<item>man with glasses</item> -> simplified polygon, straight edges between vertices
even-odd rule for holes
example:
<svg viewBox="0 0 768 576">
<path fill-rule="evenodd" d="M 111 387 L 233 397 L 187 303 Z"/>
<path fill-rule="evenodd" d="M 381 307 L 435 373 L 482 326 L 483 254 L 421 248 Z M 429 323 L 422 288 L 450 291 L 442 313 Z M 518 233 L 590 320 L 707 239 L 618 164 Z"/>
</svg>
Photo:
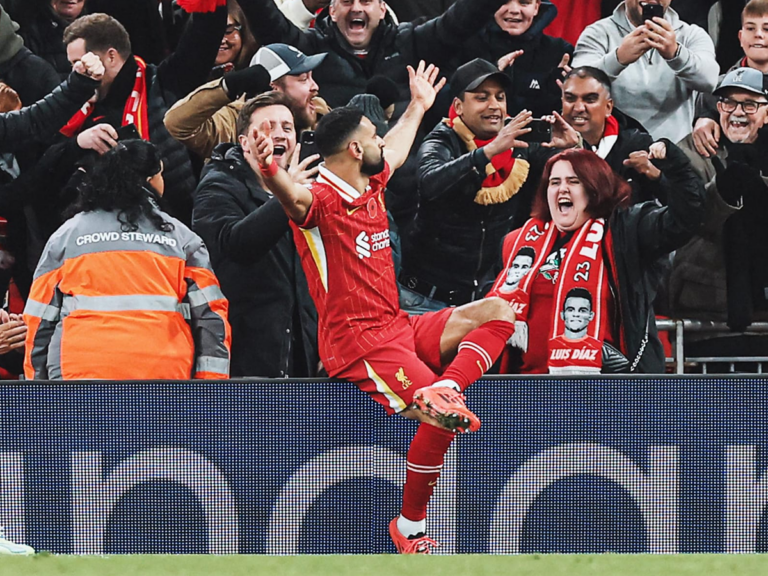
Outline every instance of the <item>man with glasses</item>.
<svg viewBox="0 0 768 576">
<path fill-rule="evenodd" d="M 738 68 L 726 74 L 715 92 L 721 137 L 715 155 L 705 157 L 696 150 L 692 134 L 678 144 L 691 160 L 694 171 L 706 183 L 707 207 L 703 227 L 698 236 L 676 253 L 669 285 L 671 311 L 675 316 L 727 322 L 734 331 L 744 330 L 749 323 L 761 319 L 753 313 L 763 310 L 763 319 L 768 318 L 768 231 L 763 223 L 768 209 L 768 153 L 768 138 L 761 134 L 768 112 L 768 98 L 763 87 L 763 73 L 753 68 Z M 747 337 L 736 356 L 749 355 L 753 345 L 761 345 L 764 356 L 766 341 Z M 701 356 L 722 355 L 711 348 L 696 348 Z M 695 346 L 704 346 L 704 342 L 697 342 Z M 720 348 L 722 352 L 733 348 Z"/>
<path fill-rule="evenodd" d="M 729 71 L 742 67 L 747 67 L 760 71 L 764 76 L 763 84 L 768 87 L 768 0 L 750 0 L 743 9 L 741 15 L 741 28 L 738 35 L 739 42 L 744 54 L 743 58 L 731 67 Z M 693 134 L 693 140 L 699 153 L 705 157 L 716 155 L 720 138 L 720 127 L 718 122 L 717 97 L 709 92 L 702 92 L 697 96 L 695 123 Z"/>
</svg>

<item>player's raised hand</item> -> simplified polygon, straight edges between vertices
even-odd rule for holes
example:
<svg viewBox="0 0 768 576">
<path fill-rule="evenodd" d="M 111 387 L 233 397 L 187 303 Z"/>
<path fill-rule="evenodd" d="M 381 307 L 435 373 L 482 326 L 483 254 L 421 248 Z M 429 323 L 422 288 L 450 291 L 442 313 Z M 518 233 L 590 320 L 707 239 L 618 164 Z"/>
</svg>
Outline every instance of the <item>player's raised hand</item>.
<svg viewBox="0 0 768 576">
<path fill-rule="evenodd" d="M 445 78 L 438 80 L 439 72 L 439 68 L 432 64 L 427 65 L 422 59 L 415 70 L 409 64 L 408 68 L 411 97 L 411 102 L 420 104 L 424 111 L 428 110 L 434 103 L 437 93 L 442 89 L 446 82 Z"/>
</svg>

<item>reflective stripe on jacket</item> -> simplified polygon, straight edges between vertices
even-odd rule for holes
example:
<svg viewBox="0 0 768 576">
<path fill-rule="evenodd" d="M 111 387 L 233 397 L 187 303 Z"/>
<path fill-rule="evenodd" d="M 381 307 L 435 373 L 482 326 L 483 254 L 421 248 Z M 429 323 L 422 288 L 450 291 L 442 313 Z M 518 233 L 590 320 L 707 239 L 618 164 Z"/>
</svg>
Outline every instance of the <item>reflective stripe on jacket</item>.
<svg viewBox="0 0 768 576">
<path fill-rule="evenodd" d="M 177 220 L 163 214 L 175 229 L 164 233 L 143 217 L 134 232 L 123 231 L 115 213 L 102 211 L 80 213 L 68 221 L 49 239 L 37 268 L 24 315 L 28 328 L 25 352 L 25 375 L 27 379 L 94 379 L 135 380 L 150 379 L 227 378 L 229 374 L 230 326 L 227 320 L 228 304 L 211 269 L 207 250 L 200 238 Z"/>
</svg>

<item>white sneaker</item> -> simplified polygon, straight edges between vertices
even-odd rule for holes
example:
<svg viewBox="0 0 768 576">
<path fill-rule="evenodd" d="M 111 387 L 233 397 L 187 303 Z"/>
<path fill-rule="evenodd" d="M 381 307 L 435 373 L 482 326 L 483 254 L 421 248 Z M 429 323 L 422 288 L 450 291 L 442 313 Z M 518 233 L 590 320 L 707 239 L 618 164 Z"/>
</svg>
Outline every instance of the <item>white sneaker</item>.
<svg viewBox="0 0 768 576">
<path fill-rule="evenodd" d="M 9 540 L 5 539 L 4 529 L 0 526 L 0 555 L 12 555 L 27 556 L 35 554 L 35 550 L 30 546 L 22 544 L 17 544 Z"/>
</svg>

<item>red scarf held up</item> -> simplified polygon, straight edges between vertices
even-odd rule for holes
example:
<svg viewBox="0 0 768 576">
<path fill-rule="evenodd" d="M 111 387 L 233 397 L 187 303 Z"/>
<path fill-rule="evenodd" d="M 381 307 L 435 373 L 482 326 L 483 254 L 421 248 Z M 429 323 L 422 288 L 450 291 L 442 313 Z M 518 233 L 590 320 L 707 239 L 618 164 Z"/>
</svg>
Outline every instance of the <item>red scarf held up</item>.
<svg viewBox="0 0 768 576">
<path fill-rule="evenodd" d="M 551 374 L 599 374 L 602 367 L 602 345 L 610 329 L 607 320 L 607 310 L 609 291 L 603 248 L 603 238 L 606 233 L 605 219 L 588 220 L 575 234 L 557 276 L 554 303 L 552 332 L 549 341 L 548 368 Z M 527 320 L 530 308 L 530 290 L 539 270 L 551 252 L 558 237 L 557 230 L 553 223 L 531 218 L 522 228 L 510 253 L 504 268 L 488 295 L 501 297 L 508 301 L 517 315 L 515 333 L 510 340 L 511 345 L 527 350 Z M 515 258 L 523 248 L 534 251 L 533 263 L 527 273 L 516 283 L 508 282 L 508 271 L 512 268 Z M 569 327 L 566 321 L 574 312 L 566 308 L 567 303 L 571 309 L 576 302 L 583 309 L 588 300 L 583 296 L 585 290 L 592 297 L 587 317 L 582 310 L 582 320 L 576 337 L 573 332 L 566 336 L 566 328 L 573 330 L 573 323 Z"/>
<path fill-rule="evenodd" d="M 188 13 L 198 13 L 213 12 L 218 8 L 224 6 L 227 4 L 226 0 L 177 0 L 177 4 Z"/>
<path fill-rule="evenodd" d="M 121 126 L 134 124 L 142 139 L 149 140 L 148 112 L 146 74 L 146 64 L 139 56 L 134 56 L 137 66 L 136 77 L 133 88 L 124 108 Z M 87 119 L 93 111 L 94 106 L 91 102 L 87 102 L 69 121 L 60 131 L 64 136 L 71 137 L 79 133 Z"/>
<path fill-rule="evenodd" d="M 510 148 L 491 158 L 491 164 L 494 168 L 494 172 L 486 177 L 482 184 L 482 188 L 491 188 L 499 186 L 505 182 L 511 173 L 515 164 L 515 159 Z M 449 126 L 453 129 L 454 121 L 458 116 L 452 104 L 451 105 L 448 118 Z M 477 148 L 481 148 L 486 145 L 492 142 L 495 138 L 484 140 L 473 138 Z"/>
</svg>

